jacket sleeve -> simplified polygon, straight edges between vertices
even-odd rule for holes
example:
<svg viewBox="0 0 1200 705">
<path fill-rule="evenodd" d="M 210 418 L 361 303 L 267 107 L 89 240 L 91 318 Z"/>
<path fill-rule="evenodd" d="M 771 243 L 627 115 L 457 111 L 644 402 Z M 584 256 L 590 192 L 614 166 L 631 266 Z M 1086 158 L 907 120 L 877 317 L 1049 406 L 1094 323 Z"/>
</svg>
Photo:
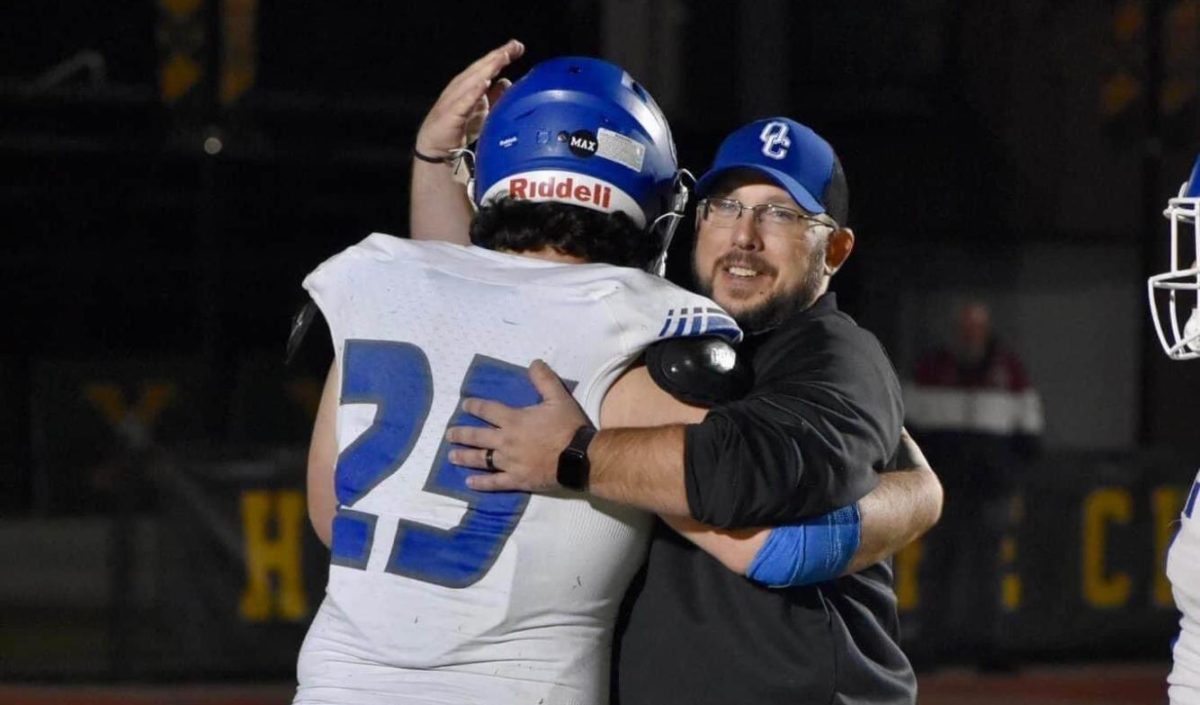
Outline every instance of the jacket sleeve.
<svg viewBox="0 0 1200 705">
<path fill-rule="evenodd" d="M 702 423 L 687 428 L 685 451 L 685 483 L 692 517 L 704 523 L 725 528 L 792 523 L 852 504 L 873 489 L 882 470 L 895 452 L 904 415 L 898 380 L 881 347 L 865 332 L 857 331 L 870 340 L 858 337 L 805 347 L 791 355 L 781 369 L 756 378 L 755 388 L 747 398 L 711 411 Z"/>
</svg>

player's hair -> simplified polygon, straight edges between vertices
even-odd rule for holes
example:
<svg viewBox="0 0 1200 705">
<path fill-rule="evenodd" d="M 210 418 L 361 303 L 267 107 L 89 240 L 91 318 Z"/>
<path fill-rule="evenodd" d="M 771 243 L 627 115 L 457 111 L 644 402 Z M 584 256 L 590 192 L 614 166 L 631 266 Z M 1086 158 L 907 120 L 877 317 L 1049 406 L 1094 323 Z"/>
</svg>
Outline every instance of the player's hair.
<svg viewBox="0 0 1200 705">
<path fill-rule="evenodd" d="M 603 263 L 646 269 L 659 254 L 651 236 L 642 229 L 627 215 L 621 212 L 605 213 L 575 205 L 552 202 L 532 202 L 505 198 L 493 202 L 479 210 L 471 225 L 470 235 L 473 243 L 489 249 L 521 252 L 550 247 L 561 253 L 580 257 L 591 263 Z"/>
</svg>

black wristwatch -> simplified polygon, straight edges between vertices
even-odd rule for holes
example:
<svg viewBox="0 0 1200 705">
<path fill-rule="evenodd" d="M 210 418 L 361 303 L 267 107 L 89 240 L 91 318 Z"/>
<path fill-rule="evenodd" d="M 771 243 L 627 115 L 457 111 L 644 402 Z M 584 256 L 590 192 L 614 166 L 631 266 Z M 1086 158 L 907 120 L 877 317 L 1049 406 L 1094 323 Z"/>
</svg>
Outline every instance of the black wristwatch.
<svg viewBox="0 0 1200 705">
<path fill-rule="evenodd" d="M 590 474 L 590 464 L 587 453 L 589 446 L 598 430 L 593 427 L 586 425 L 578 428 L 569 444 L 559 455 L 557 469 L 557 480 L 560 485 L 566 488 L 579 491 L 587 490 Z"/>
</svg>

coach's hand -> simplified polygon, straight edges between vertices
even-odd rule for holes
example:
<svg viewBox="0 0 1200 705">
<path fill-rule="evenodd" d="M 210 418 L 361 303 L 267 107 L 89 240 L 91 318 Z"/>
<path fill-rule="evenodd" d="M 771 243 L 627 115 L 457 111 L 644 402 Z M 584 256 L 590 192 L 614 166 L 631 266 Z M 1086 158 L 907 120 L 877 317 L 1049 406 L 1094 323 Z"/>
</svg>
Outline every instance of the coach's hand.
<svg viewBox="0 0 1200 705">
<path fill-rule="evenodd" d="M 491 428 L 460 426 L 449 428 L 446 437 L 450 442 L 471 447 L 452 450 L 449 459 L 460 466 L 495 470 L 490 474 L 480 474 L 467 478 L 470 489 L 488 491 L 524 490 L 533 492 L 557 489 L 557 467 L 559 455 L 569 444 L 576 430 L 590 421 L 551 368 L 538 359 L 529 368 L 530 379 L 542 398 L 539 404 L 518 409 L 497 402 L 474 398 L 464 400 L 463 409 L 495 427 Z M 487 450 L 492 450 L 492 469 L 487 466 Z"/>
<path fill-rule="evenodd" d="M 451 80 L 427 115 L 418 131 L 415 144 L 417 151 L 429 156 L 449 156 L 452 150 L 464 147 L 476 138 L 491 106 L 512 83 L 507 79 L 495 80 L 500 71 L 523 55 L 525 48 L 522 43 L 514 39 L 484 55 Z"/>
</svg>

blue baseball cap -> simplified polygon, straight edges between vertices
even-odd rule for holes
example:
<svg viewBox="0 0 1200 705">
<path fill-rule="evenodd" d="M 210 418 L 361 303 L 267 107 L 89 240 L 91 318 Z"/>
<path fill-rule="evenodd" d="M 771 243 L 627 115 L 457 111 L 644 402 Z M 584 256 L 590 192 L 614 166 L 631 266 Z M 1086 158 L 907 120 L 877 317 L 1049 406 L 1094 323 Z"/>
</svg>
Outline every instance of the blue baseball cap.
<svg viewBox="0 0 1200 705">
<path fill-rule="evenodd" d="M 721 144 L 711 167 L 696 183 L 696 194 L 701 197 L 707 196 L 725 174 L 735 170 L 746 169 L 762 173 L 786 191 L 806 211 L 816 214 L 827 214 L 840 225 L 845 225 L 848 214 L 848 189 L 840 162 L 831 145 L 810 128 L 786 117 L 773 117 L 755 121 L 731 133 Z"/>
</svg>

